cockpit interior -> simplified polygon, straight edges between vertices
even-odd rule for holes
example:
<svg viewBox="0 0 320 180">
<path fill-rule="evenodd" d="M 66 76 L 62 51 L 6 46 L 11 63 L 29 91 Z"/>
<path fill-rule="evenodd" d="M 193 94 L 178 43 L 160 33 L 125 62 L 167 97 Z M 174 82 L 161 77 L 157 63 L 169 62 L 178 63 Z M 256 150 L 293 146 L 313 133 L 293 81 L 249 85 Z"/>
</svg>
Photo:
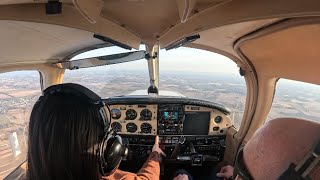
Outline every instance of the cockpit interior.
<svg viewBox="0 0 320 180">
<path fill-rule="evenodd" d="M 243 148 L 256 136 L 258 131 L 274 119 L 285 118 L 299 118 L 312 122 L 319 130 L 320 110 L 320 80 L 319 76 L 320 58 L 319 44 L 320 40 L 320 0 L 270 0 L 266 1 L 252 0 L 84 0 L 5 0 L 0 3 L 0 179 L 24 179 L 27 169 L 28 138 L 30 112 L 36 101 L 48 87 L 69 82 L 81 84 L 96 92 L 100 92 L 106 114 L 110 122 L 110 128 L 122 137 L 122 143 L 128 150 L 128 154 L 122 161 L 118 169 L 135 173 L 143 166 L 152 150 L 155 141 L 155 137 L 159 136 L 159 146 L 166 155 L 160 166 L 160 179 L 172 179 L 176 170 L 185 169 L 196 178 L 209 175 L 213 169 L 219 169 L 226 165 L 236 165 L 237 158 Z M 216 75 L 216 80 L 207 74 L 206 70 L 215 70 L 219 73 L 228 68 L 206 62 L 229 60 L 235 70 L 235 76 Z M 128 63 L 139 62 L 130 69 L 144 75 L 130 74 Z M 171 73 L 186 71 L 177 78 Z M 280 133 L 290 132 L 287 128 L 281 128 Z M 222 83 L 225 79 L 230 80 L 228 86 Z M 308 129 L 301 129 L 301 133 L 308 134 Z M 172 71 L 164 76 L 162 70 Z M 25 71 L 33 71 L 37 74 L 30 75 Z M 242 84 L 236 83 L 235 77 L 240 79 Z M 203 77 L 206 81 L 200 81 L 197 77 Z M 212 58 L 202 51 L 213 54 Z M 81 56 L 87 52 L 90 56 Z M 234 117 L 234 113 L 239 113 L 238 117 Z M 75 72 L 71 78 L 70 72 Z"/>
</svg>

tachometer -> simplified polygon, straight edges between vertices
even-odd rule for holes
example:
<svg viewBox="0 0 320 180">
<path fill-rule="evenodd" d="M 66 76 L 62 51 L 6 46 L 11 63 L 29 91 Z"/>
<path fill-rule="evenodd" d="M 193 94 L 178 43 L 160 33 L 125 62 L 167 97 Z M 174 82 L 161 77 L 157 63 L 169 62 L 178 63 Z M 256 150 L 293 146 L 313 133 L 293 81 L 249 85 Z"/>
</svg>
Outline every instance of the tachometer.
<svg viewBox="0 0 320 180">
<path fill-rule="evenodd" d="M 151 111 L 147 109 L 143 109 L 140 113 L 140 120 L 144 121 L 148 121 L 151 120 L 152 116 L 152 112 Z"/>
<path fill-rule="evenodd" d="M 151 133 L 152 127 L 149 123 L 142 123 L 140 127 L 141 131 L 141 133 Z"/>
<path fill-rule="evenodd" d="M 119 119 L 121 116 L 121 111 L 118 109 L 115 108 L 111 110 L 111 115 L 112 119 Z"/>
<path fill-rule="evenodd" d="M 133 133 L 137 131 L 137 125 L 134 123 L 128 123 L 126 126 L 127 132 Z"/>
<path fill-rule="evenodd" d="M 111 124 L 111 128 L 116 132 L 121 132 L 122 126 L 119 122 L 114 122 Z"/>
<path fill-rule="evenodd" d="M 134 120 L 137 116 L 137 112 L 133 109 L 128 109 L 126 112 L 126 120 Z"/>
</svg>

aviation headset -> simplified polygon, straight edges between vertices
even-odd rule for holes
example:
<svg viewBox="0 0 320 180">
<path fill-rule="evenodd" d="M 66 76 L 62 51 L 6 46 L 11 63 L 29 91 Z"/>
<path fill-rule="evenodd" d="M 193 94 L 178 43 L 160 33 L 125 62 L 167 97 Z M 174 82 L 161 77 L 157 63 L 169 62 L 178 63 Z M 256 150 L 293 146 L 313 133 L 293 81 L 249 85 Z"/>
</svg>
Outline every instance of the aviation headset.
<svg viewBox="0 0 320 180">
<path fill-rule="evenodd" d="M 36 103 L 47 101 L 45 100 L 49 97 L 55 94 L 63 94 L 67 95 L 68 94 L 78 96 L 87 100 L 91 104 L 95 105 L 99 109 L 99 113 L 103 121 L 104 127 L 104 133 L 103 137 L 99 143 L 98 147 L 97 152 L 99 167 L 100 174 L 103 176 L 108 175 L 114 172 L 118 167 L 122 159 L 126 157 L 128 153 L 128 149 L 122 144 L 122 140 L 120 136 L 115 133 L 110 126 L 111 115 L 110 110 L 108 106 L 106 106 L 109 112 L 109 119 L 107 116 L 105 110 L 105 105 L 101 98 L 97 94 L 85 87 L 81 85 L 72 83 L 68 83 L 64 84 L 54 85 L 49 87 L 43 91 L 43 94 Z"/>
</svg>

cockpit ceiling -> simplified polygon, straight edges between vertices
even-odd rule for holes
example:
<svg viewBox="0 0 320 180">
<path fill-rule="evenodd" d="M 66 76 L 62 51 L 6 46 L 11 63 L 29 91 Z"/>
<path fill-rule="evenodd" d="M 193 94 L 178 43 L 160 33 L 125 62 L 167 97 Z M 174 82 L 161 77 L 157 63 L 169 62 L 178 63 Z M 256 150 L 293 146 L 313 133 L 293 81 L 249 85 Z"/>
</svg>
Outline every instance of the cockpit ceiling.
<svg viewBox="0 0 320 180">
<path fill-rule="evenodd" d="M 180 23 L 181 17 L 182 16 L 178 8 L 183 8 L 183 3 L 188 1 L 181 1 L 182 4 L 179 7 L 178 1 L 174 0 L 134 0 L 130 1 L 126 0 L 110 0 L 105 2 L 103 8 L 101 12 L 101 16 L 125 27 L 133 32 L 135 32 L 143 39 L 154 39 L 159 37 L 165 32 L 176 25 Z M 229 0 L 196 0 L 190 1 L 190 13 L 186 16 L 190 17 L 196 14 L 201 11 Z"/>
<path fill-rule="evenodd" d="M 107 45 L 106 43 L 93 37 L 93 33 L 87 31 L 61 26 L 47 24 L 28 22 L 2 20 L 0 23 L 0 37 L 1 41 L 0 46 L 0 51 L 1 57 L 0 61 L 2 66 L 5 65 L 16 64 L 20 62 L 44 62 L 49 61 L 56 62 L 60 60 L 71 53 L 89 46 L 100 45 Z"/>
<path fill-rule="evenodd" d="M 314 16 L 320 16 L 320 0 L 310 0 L 303 3 L 299 0 L 270 0 L 266 1 L 246 0 L 239 1 L 225 0 L 110 0 L 62 0 L 62 14 L 50 15 L 45 14 L 46 0 L 6 0 L 0 2 L 0 38 L 1 42 L 0 49 L 1 56 L 0 65 L 23 63 L 36 63 L 50 61 L 54 62 L 62 59 L 66 56 L 81 49 L 106 43 L 97 39 L 93 38 L 93 34 L 98 34 L 138 49 L 141 42 L 151 46 L 158 42 L 161 48 L 184 37 L 200 33 L 201 38 L 189 46 L 214 51 L 228 56 L 236 61 L 240 58 L 234 49 L 234 43 L 244 35 L 278 21 L 287 18 Z"/>
<path fill-rule="evenodd" d="M 226 56 L 234 60 L 240 58 L 234 50 L 234 44 L 236 40 L 249 33 L 256 30 L 281 20 L 282 19 L 267 19 L 265 20 L 251 21 L 233 24 L 228 25 L 210 29 L 199 33 L 201 38 L 197 40 L 188 46 L 200 49 L 204 49 L 218 53 Z M 240 62 L 238 62 L 238 65 L 241 66 Z"/>
<path fill-rule="evenodd" d="M 283 78 L 318 84 L 320 84 L 319 74 L 320 60 L 319 62 L 320 56 L 319 46 L 320 38 L 320 18 L 298 18 L 289 20 L 279 23 L 260 31 L 251 34 L 243 38 L 238 45 L 240 52 L 252 62 L 259 77 L 279 78 Z"/>
</svg>

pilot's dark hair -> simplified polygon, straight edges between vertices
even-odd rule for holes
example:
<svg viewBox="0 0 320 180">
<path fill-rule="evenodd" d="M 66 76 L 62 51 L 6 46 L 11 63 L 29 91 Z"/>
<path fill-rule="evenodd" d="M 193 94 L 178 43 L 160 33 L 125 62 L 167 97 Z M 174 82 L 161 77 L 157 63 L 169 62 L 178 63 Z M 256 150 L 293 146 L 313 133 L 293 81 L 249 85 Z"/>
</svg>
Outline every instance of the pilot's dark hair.
<svg viewBox="0 0 320 180">
<path fill-rule="evenodd" d="M 85 99 L 75 95 L 69 94 L 58 93 L 43 98 L 37 102 L 33 108 L 30 118 L 29 128 L 28 149 L 28 153 L 27 180 L 55 180 L 66 179 L 71 180 L 80 179 L 95 180 L 99 179 L 99 173 L 98 160 L 96 148 L 104 134 L 102 119 L 99 113 L 99 108 Z"/>
</svg>

